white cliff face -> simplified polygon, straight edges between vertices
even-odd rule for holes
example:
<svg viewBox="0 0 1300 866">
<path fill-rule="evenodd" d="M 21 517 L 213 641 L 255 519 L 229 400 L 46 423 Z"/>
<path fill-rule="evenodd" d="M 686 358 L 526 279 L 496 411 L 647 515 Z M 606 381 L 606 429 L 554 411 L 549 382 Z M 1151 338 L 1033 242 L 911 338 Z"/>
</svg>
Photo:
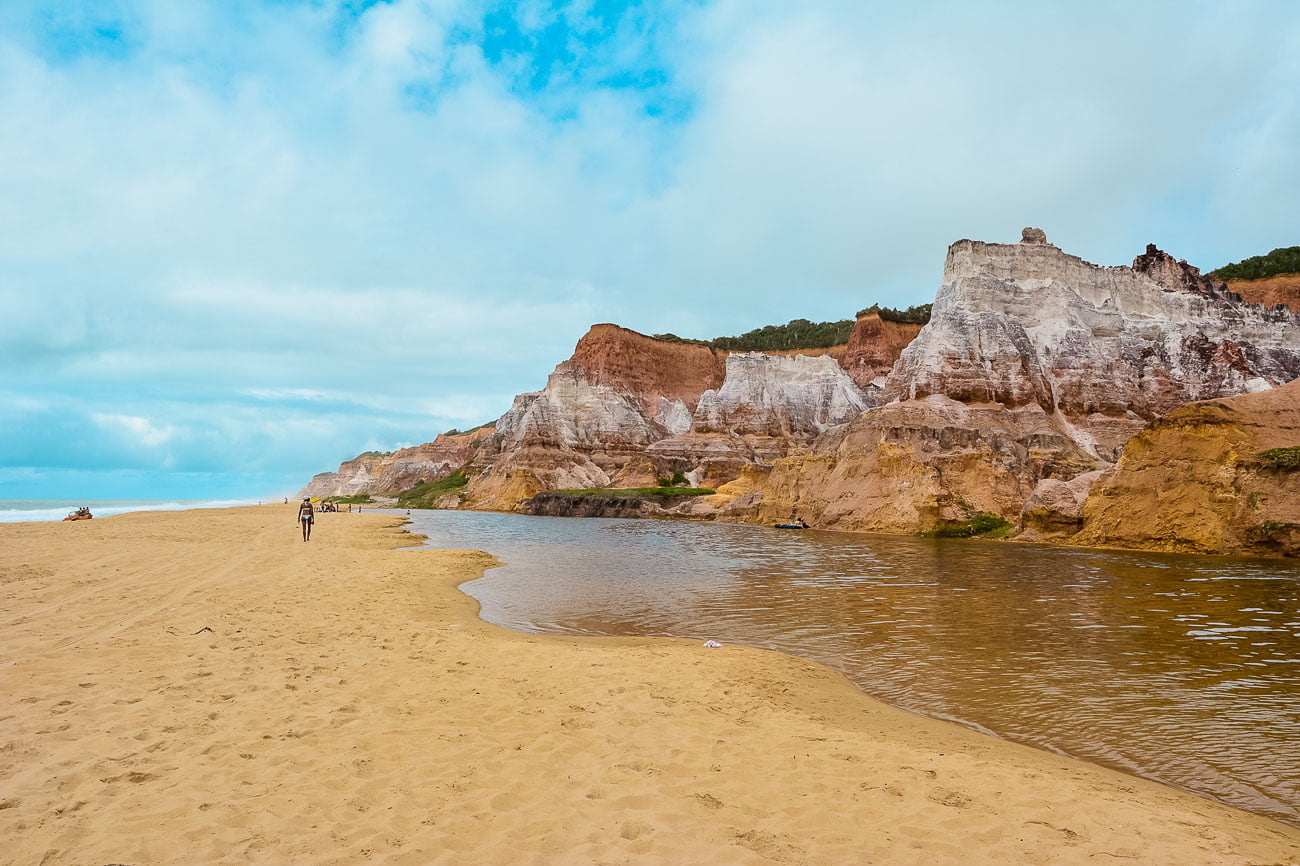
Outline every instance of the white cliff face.
<svg viewBox="0 0 1300 866">
<path fill-rule="evenodd" d="M 661 424 L 667 429 L 670 434 L 679 435 L 689 431 L 691 424 L 692 414 L 684 402 L 680 400 L 669 401 L 666 397 L 659 396 L 657 416 Z"/>
<path fill-rule="evenodd" d="M 966 403 L 998 403 L 1011 407 L 1035 403 L 1076 430 L 1078 440 L 1104 459 L 1114 459 L 1123 442 L 1150 419 L 1188 401 L 1234 395 L 1280 385 L 1300 375 L 1300 318 L 1284 310 L 1248 304 L 1212 285 L 1195 270 L 1151 248 L 1130 267 L 1098 267 L 1062 252 L 1028 229 L 1021 244 L 990 244 L 966 240 L 951 245 L 930 322 L 902 353 L 885 385 L 885 401 L 916 399 L 938 393 Z"/>
<path fill-rule="evenodd" d="M 834 426 L 848 422 L 874 403 L 852 380 L 837 361 L 827 356 L 774 356 L 757 353 L 736 353 L 727 357 L 725 379 L 720 389 L 705 391 L 700 398 L 690 427 L 693 433 L 718 432 L 804 438 L 813 437 Z"/>
<path fill-rule="evenodd" d="M 580 369 L 560 369 L 551 374 L 544 390 L 517 396 L 510 410 L 497 421 L 497 447 L 504 450 L 531 444 L 547 444 L 572 449 L 602 450 L 612 446 L 646 446 L 664 435 L 643 415 L 638 400 L 604 385 L 591 385 Z"/>
</svg>

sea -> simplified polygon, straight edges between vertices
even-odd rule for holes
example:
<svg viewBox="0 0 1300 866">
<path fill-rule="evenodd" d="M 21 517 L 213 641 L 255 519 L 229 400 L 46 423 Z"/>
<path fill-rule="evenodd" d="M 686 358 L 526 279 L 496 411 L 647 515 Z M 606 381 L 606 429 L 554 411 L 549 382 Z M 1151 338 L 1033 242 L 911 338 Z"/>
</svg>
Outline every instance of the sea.
<svg viewBox="0 0 1300 866">
<path fill-rule="evenodd" d="M 151 499 L 0 499 L 0 523 L 60 521 L 80 507 L 87 506 L 96 518 L 137 511 L 171 511 L 204 508 L 217 508 L 259 504 L 259 500 L 239 499 L 205 500 Z M 276 498 L 261 501 L 269 502 L 281 500 Z"/>
</svg>

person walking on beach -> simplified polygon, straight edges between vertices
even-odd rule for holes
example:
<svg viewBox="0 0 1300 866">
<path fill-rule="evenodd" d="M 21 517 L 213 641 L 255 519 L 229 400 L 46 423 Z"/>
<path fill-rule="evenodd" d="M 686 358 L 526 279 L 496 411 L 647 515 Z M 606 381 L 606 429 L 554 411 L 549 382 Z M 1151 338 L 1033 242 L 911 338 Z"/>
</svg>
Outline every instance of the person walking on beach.
<svg viewBox="0 0 1300 866">
<path fill-rule="evenodd" d="M 312 525 L 314 521 L 314 510 L 310 498 L 304 498 L 299 508 L 298 519 L 302 526 L 303 538 L 304 542 L 309 541 L 311 532 Z"/>
</svg>

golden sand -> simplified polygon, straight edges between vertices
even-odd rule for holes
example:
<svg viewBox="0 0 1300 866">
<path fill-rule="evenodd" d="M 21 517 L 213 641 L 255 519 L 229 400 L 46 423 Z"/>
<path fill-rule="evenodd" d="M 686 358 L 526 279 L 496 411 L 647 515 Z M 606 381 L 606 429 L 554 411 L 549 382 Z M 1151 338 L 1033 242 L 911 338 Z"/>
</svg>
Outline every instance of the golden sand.
<svg viewBox="0 0 1300 866">
<path fill-rule="evenodd" d="M 19 864 L 196 863 L 1091 863 L 1300 863 L 1300 831 L 1142 780 L 924 719 L 868 699 L 833 671 L 799 659 L 746 648 L 705 649 L 690 641 L 531 636 L 486 625 L 456 586 L 495 562 L 480 552 L 393 549 L 411 541 L 390 516 L 321 514 L 312 543 L 301 542 L 291 506 L 126 515 L 81 523 L 0 525 L 0 687 L 0 861 Z"/>
</svg>

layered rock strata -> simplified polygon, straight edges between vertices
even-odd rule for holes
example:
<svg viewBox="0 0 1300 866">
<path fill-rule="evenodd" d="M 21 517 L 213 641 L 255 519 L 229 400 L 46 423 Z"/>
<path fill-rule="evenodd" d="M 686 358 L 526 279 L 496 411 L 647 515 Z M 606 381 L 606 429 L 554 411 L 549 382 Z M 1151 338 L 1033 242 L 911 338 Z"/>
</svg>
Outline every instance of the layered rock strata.
<svg viewBox="0 0 1300 866">
<path fill-rule="evenodd" d="M 540 391 L 521 395 L 473 453 L 463 507 L 510 509 L 546 491 L 600 487 L 643 487 L 677 471 L 718 494 L 651 508 L 656 514 L 760 522 L 779 522 L 797 514 L 817 526 L 912 533 L 988 511 L 1023 524 L 1028 537 L 1051 538 L 1112 539 L 1119 533 L 1093 502 L 1129 502 L 1116 459 L 1139 465 L 1125 448 L 1140 430 L 1181 430 L 1177 407 L 1192 401 L 1294 401 L 1294 390 L 1279 388 L 1300 376 L 1300 317 L 1284 307 L 1256 305 L 1151 245 L 1127 267 L 1098 267 L 1059 250 L 1038 229 L 1026 229 L 1018 245 L 959 240 L 950 247 L 931 320 L 924 328 L 861 317 L 847 345 L 803 352 L 730 353 L 695 344 L 658 340 L 612 325 L 595 325 Z M 536 508 L 608 509 L 608 505 L 540 497 Z M 1244 528 L 1232 540 L 1187 542 L 1187 549 L 1243 549 Z M 1135 534 L 1135 544 L 1176 544 L 1174 529 Z M 380 468 L 366 462 L 351 473 L 351 489 L 367 485 Z M 1276 547 L 1284 548 L 1287 519 L 1270 521 Z M 1256 500 L 1281 494 L 1257 485 L 1249 490 Z M 1207 410 L 1197 410 L 1186 417 L 1205 427 Z M 1249 461 L 1236 463 L 1237 485 Z M 1238 514 L 1224 524 L 1247 527 Z"/>
<path fill-rule="evenodd" d="M 1082 531 L 1070 543 L 1208 553 L 1277 553 L 1300 556 L 1300 466 L 1286 460 L 1269 459 L 1271 449 L 1300 449 L 1300 384 L 1300 380 L 1272 391 L 1190 404 L 1176 409 L 1149 425 L 1127 444 L 1118 463 L 1095 483 L 1082 511 Z"/>
<path fill-rule="evenodd" d="M 966 240 L 952 244 L 930 322 L 902 353 L 883 386 L 885 403 L 818 439 L 807 453 L 775 462 L 752 519 L 764 522 L 798 514 L 818 526 L 912 532 L 987 510 L 1016 521 L 1028 502 L 1086 496 L 1089 478 L 1075 484 L 1077 477 L 1110 467 L 1127 441 L 1156 416 L 1190 400 L 1266 391 L 1300 376 L 1300 319 L 1286 310 L 1250 304 L 1151 246 L 1131 267 L 1098 267 L 1056 249 L 1038 230 L 1027 230 L 1020 244 L 990 244 Z M 1065 532 L 1078 513 L 1064 508 L 1056 518 Z"/>
<path fill-rule="evenodd" d="M 1288 311 L 1245 303 L 1189 266 L 1151 247 L 1129 267 L 1097 267 L 1044 242 L 1003 245 L 964 240 L 951 245 L 929 325 L 904 352 L 885 386 L 884 400 L 911 400 L 937 393 L 964 403 L 994 403 L 1011 408 L 1034 405 L 1063 422 L 1062 428 L 1098 459 L 1113 460 L 1126 440 L 1158 415 L 1189 401 L 1269 389 L 1300 376 L 1300 321 Z"/>
<path fill-rule="evenodd" d="M 363 493 L 393 493 L 407 490 L 421 482 L 439 480 L 469 461 L 478 447 L 492 432 L 492 424 L 472 431 L 442 434 L 433 441 L 387 454 L 367 453 L 342 463 L 337 472 L 319 473 L 298 493 L 298 497 L 352 496 Z"/>
<path fill-rule="evenodd" d="M 717 386 L 694 394 L 645 377 L 636 380 L 603 369 L 591 370 L 593 355 L 579 353 L 555 369 L 543 391 L 521 395 L 497 424 L 474 463 L 476 474 L 467 491 L 467 504 L 479 508 L 514 508 L 523 499 L 548 490 L 612 486 L 626 487 L 653 486 L 655 479 L 682 470 L 697 484 L 719 484 L 736 478 L 744 466 L 768 463 L 858 414 L 872 402 L 833 358 L 739 353 L 725 354 L 723 375 Z M 629 341 L 640 351 L 646 338 L 634 333 Z M 626 357 L 626 352 L 605 352 L 602 357 Z M 676 354 L 680 345 L 668 344 Z"/>
</svg>

